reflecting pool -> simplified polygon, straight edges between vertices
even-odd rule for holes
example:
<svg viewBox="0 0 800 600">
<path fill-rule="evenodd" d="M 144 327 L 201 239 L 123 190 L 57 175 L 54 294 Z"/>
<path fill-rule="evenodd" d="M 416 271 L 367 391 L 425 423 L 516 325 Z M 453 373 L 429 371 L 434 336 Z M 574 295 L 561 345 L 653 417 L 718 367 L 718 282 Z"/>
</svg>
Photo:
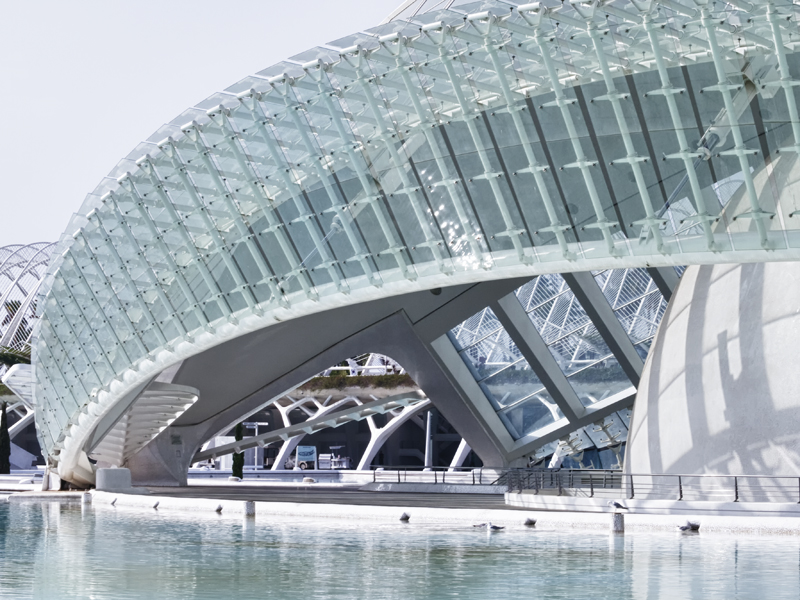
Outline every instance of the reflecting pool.
<svg viewBox="0 0 800 600">
<path fill-rule="evenodd" d="M 658 533 L 629 533 L 623 536 L 583 531 L 550 531 L 524 528 L 521 524 L 493 534 L 467 526 L 414 524 L 386 523 L 354 519 L 346 521 L 277 518 L 259 514 L 256 520 L 212 514 L 180 515 L 164 512 L 82 508 L 79 504 L 0 504 L 0 598 L 160 599 L 375 599 L 444 598 L 480 599 L 525 598 L 650 598 L 800 598 L 800 538 Z"/>
</svg>

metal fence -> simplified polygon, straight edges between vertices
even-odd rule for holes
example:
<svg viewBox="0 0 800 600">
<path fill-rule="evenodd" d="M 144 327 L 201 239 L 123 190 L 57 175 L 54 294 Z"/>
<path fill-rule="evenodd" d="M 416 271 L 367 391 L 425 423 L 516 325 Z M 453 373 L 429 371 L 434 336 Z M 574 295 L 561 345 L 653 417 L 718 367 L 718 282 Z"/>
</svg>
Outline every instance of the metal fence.
<svg viewBox="0 0 800 600">
<path fill-rule="evenodd" d="M 498 480 L 498 474 L 505 470 L 500 467 L 422 467 L 418 465 L 414 466 L 392 466 L 388 467 L 372 466 L 373 483 L 421 483 L 463 485 L 495 485 Z"/>
<path fill-rule="evenodd" d="M 531 490 L 535 493 L 588 497 L 691 501 L 737 502 L 795 502 L 800 504 L 800 477 L 780 476 L 689 474 L 631 474 L 608 470 L 509 469 L 504 471 L 493 483 L 507 487 L 509 492 Z"/>
</svg>

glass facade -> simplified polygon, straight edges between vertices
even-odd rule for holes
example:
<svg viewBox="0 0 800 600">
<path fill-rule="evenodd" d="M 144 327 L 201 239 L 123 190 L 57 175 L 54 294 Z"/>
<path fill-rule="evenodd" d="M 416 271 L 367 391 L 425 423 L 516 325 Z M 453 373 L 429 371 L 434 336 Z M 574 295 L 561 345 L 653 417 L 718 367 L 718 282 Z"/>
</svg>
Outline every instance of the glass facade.
<svg viewBox="0 0 800 600">
<path fill-rule="evenodd" d="M 800 258 L 799 196 L 769 182 L 765 164 L 783 173 L 800 149 L 796 4 L 779 0 L 741 9 L 742 3 L 639 3 L 635 5 L 546 2 L 526 5 L 497 0 L 461 3 L 401 18 L 310 50 L 249 77 L 191 107 L 134 149 L 88 197 L 63 236 L 37 303 L 42 313 L 34 350 L 39 436 L 53 463 L 75 456 L 99 415 L 158 370 L 244 332 L 341 303 L 494 278 L 543 275 L 527 312 L 583 402 L 593 402 L 628 385 L 596 330 L 553 273 L 711 262 Z M 494 354 L 478 350 L 476 370 L 498 368 L 480 382 L 521 434 L 553 417 L 545 392 L 522 398 L 510 382 L 530 373 L 498 332 Z M 639 290 L 641 298 L 613 305 L 641 352 L 647 351 L 646 318 L 661 302 Z M 521 406 L 536 407 L 535 415 L 516 419 Z M 612 295 L 615 282 L 602 283 Z"/>
<path fill-rule="evenodd" d="M 501 325 L 491 308 L 486 308 L 452 329 L 449 335 L 459 353 L 495 410 L 513 437 L 517 439 L 564 417 L 544 386 L 509 335 Z"/>
<path fill-rule="evenodd" d="M 583 406 L 588 407 L 618 394 L 633 394 L 636 388 L 620 366 L 619 361 L 562 276 L 557 273 L 537 276 L 514 292 L 516 297 L 567 381 Z M 485 308 L 451 330 L 448 336 L 515 441 L 527 436 L 534 439 L 541 428 L 565 418 L 546 386 L 537 377 L 491 308 Z M 618 322 L 641 358 L 645 359 L 667 304 L 645 269 L 616 269 L 593 272 L 593 277 Z M 625 441 L 627 426 L 624 422 L 627 418 L 614 413 L 599 424 L 577 429 L 573 435 L 577 450 L 600 448 Z M 615 433 L 605 431 L 610 427 Z"/>
</svg>

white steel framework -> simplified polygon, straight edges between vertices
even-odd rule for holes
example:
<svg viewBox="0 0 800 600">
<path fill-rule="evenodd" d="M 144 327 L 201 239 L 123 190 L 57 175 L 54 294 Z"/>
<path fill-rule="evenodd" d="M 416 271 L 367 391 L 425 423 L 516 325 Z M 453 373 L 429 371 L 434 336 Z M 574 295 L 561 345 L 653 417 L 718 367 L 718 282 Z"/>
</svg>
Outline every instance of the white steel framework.
<svg viewBox="0 0 800 600">
<path fill-rule="evenodd" d="M 39 302 L 43 313 L 34 350 L 38 431 L 51 465 L 69 480 L 95 424 L 119 401 L 170 365 L 248 332 L 335 307 L 426 289 L 518 276 L 673 265 L 800 259 L 798 186 L 798 6 L 790 1 L 622 0 L 519 3 L 495 0 L 484 3 L 456 3 L 398 20 L 309 51 L 245 79 L 193 107 L 154 134 L 90 194 L 60 247 Z"/>
</svg>

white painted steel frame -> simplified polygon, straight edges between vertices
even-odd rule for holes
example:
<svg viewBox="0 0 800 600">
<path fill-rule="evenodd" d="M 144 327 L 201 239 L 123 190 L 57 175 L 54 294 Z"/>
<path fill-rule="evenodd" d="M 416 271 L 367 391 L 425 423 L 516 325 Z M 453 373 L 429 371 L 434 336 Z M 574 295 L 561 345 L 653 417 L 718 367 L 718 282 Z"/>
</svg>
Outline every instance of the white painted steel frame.
<svg viewBox="0 0 800 600">
<path fill-rule="evenodd" d="M 780 219 L 772 219 L 756 193 L 750 169 L 761 169 L 766 158 L 747 149 L 748 101 L 754 94 L 778 116 L 764 135 L 776 149 L 798 148 L 796 87 L 797 5 L 789 1 L 708 3 L 704 0 L 518 4 L 496 0 L 471 15 L 455 6 L 386 25 L 309 52 L 245 80 L 203 102 L 160 131 L 137 149 L 142 159 L 122 162 L 87 200 L 62 242 L 39 301 L 43 314 L 35 347 L 37 420 L 43 449 L 67 480 L 96 421 L 125 394 L 170 365 L 239 335 L 313 312 L 412 291 L 497 278 L 598 269 L 800 259 L 800 229 L 791 217 L 800 206 L 792 192 L 773 199 Z M 639 136 L 654 138 L 628 107 L 625 74 L 646 83 L 656 72 L 662 87 L 646 91 L 651 103 L 664 98 L 676 144 L 670 147 L 659 134 L 654 150 L 683 164 L 701 232 L 662 233 L 653 197 L 652 160 L 637 147 Z M 733 145 L 690 148 L 686 132 L 690 118 L 670 80 L 681 72 L 704 82 L 706 64 L 717 78 L 704 88 L 722 101 L 704 100 L 703 115 L 725 112 Z M 724 171 L 733 156 L 744 181 L 748 210 L 738 215 L 711 214 L 701 200 L 709 176 L 698 174 L 694 159 Z M 599 163 L 601 143 L 621 147 L 608 157 L 632 173 L 631 189 Z M 604 93 L 581 102 L 594 83 L 604 86 Z M 535 189 L 524 185 L 516 175 L 532 174 Z M 602 114 L 602 101 L 612 107 L 608 119 Z M 639 197 L 621 206 L 615 197 Z M 746 69 L 758 63 L 760 79 Z M 564 176 L 576 168 L 581 178 Z"/>
</svg>

